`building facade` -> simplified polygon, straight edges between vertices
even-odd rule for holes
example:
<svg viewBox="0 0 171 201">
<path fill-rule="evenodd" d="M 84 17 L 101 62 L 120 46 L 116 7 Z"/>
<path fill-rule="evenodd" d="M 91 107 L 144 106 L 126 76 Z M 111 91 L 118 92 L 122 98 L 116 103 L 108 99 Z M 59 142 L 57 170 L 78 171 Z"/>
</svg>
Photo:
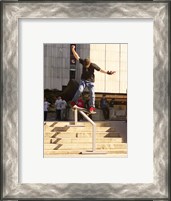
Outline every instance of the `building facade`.
<svg viewBox="0 0 171 201">
<path fill-rule="evenodd" d="M 95 71 L 95 84 L 96 92 L 105 93 L 127 93 L 127 80 L 128 58 L 128 44 L 76 44 L 76 50 L 81 58 L 85 58 L 89 57 L 92 62 L 95 63 L 104 70 L 109 70 L 116 71 L 116 74 L 111 76 Z M 82 70 L 82 65 L 77 62 L 76 63 L 71 61 L 71 44 L 44 44 L 44 89 L 55 89 L 62 90 L 65 85 L 66 87 L 70 79 L 76 79 L 79 83 L 80 79 Z"/>
</svg>

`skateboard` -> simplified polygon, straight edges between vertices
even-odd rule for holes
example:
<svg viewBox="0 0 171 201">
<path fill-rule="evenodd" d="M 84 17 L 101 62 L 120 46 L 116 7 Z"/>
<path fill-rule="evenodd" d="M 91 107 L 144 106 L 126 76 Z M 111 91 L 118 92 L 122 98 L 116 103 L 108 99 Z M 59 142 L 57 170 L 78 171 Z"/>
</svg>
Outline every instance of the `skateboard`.
<svg viewBox="0 0 171 201">
<path fill-rule="evenodd" d="M 78 111 L 82 111 L 86 113 L 86 115 L 89 115 L 87 116 L 95 114 L 96 112 L 95 113 L 91 113 L 90 111 L 85 108 L 80 107 L 76 105 L 73 107 L 73 110 L 78 109 Z"/>
</svg>

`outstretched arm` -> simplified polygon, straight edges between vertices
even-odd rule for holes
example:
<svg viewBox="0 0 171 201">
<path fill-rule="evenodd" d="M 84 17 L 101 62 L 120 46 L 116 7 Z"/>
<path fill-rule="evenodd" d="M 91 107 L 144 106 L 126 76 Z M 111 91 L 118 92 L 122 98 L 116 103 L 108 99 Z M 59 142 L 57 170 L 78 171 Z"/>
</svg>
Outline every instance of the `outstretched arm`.
<svg viewBox="0 0 171 201">
<path fill-rule="evenodd" d="M 101 72 L 105 74 L 111 75 L 117 72 L 115 71 L 107 71 L 100 69 L 100 73 Z"/>
<path fill-rule="evenodd" d="M 72 52 L 76 60 L 79 60 L 80 58 L 78 54 L 75 50 L 75 46 L 73 44 L 72 46 L 71 49 L 72 47 Z"/>
</svg>

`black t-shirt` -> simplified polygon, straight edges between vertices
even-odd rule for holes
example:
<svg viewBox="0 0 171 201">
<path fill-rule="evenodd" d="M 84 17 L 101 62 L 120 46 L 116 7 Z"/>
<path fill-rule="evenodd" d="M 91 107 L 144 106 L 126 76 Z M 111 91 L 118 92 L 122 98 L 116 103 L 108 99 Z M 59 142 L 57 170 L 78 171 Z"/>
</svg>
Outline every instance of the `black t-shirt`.
<svg viewBox="0 0 171 201">
<path fill-rule="evenodd" d="M 94 69 L 98 71 L 100 71 L 100 67 L 93 63 L 90 63 L 90 66 L 87 68 L 85 67 L 84 60 L 80 58 L 79 61 L 82 65 L 83 66 L 81 78 L 83 80 L 87 80 L 93 82 L 95 81 Z"/>
</svg>

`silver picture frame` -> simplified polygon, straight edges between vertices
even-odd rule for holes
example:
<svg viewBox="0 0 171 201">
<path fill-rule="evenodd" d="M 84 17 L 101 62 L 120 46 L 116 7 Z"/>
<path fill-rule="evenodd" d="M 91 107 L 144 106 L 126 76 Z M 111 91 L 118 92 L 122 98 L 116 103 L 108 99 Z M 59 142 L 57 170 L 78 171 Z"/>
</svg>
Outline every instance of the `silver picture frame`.
<svg viewBox="0 0 171 201">
<path fill-rule="evenodd" d="M 86 3 L 78 2 L 35 2 L 31 3 L 27 2 L 1 2 L 2 10 L 2 69 L 2 83 L 3 87 L 2 102 L 1 106 L 2 110 L 2 133 L 1 137 L 2 153 L 2 182 L 2 199 L 6 200 L 17 199 L 68 199 L 106 199 L 148 199 L 167 200 L 169 196 L 169 165 L 169 123 L 168 119 L 169 115 L 169 95 L 168 97 L 169 74 L 169 2 L 133 2 L 129 3 L 125 2 L 92 2 Z M 19 87 L 18 83 L 19 75 L 18 60 L 19 56 L 18 47 L 18 23 L 19 19 L 24 18 L 86 18 L 108 18 L 112 19 L 119 18 L 152 18 L 154 23 L 154 32 L 153 37 L 154 45 L 153 70 L 154 74 L 153 81 L 154 85 L 153 108 L 154 113 L 153 162 L 153 174 L 154 176 L 153 183 L 139 183 L 135 184 L 125 183 L 111 184 L 107 183 L 101 184 L 93 183 L 89 184 L 66 184 L 35 184 L 19 183 L 19 169 L 18 163 L 20 155 L 18 150 L 19 140 L 19 128 L 18 111 L 20 106 L 18 92 Z M 76 11 L 72 12 L 73 8 Z"/>
</svg>

